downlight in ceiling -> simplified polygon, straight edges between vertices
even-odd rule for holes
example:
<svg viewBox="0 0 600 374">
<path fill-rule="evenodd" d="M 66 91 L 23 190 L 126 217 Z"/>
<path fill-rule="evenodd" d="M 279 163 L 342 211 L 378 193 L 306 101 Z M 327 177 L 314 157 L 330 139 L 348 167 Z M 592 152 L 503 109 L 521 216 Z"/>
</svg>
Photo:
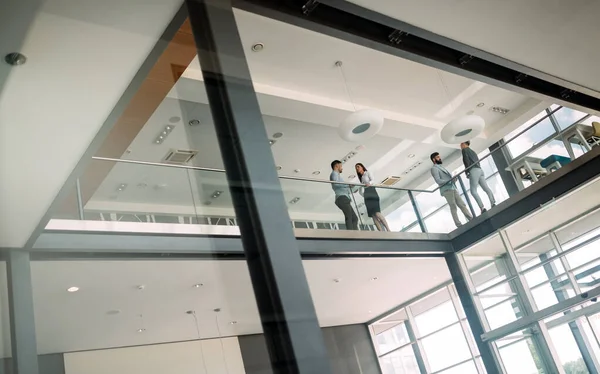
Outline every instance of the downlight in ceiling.
<svg viewBox="0 0 600 374">
<path fill-rule="evenodd" d="M 197 155 L 198 151 L 191 150 L 175 149 L 171 149 L 166 155 L 163 159 L 163 162 L 171 164 L 175 164 L 180 165 L 186 164 L 190 161 Z"/>
<path fill-rule="evenodd" d="M 506 108 L 495 106 L 494 106 L 490 108 L 491 111 L 504 115 L 510 112 L 510 110 Z"/>
<path fill-rule="evenodd" d="M 275 139 L 278 139 L 282 137 L 283 135 L 283 133 L 281 132 L 276 132 L 278 133 L 274 133 L 272 137 Z"/>
<path fill-rule="evenodd" d="M 4 59 L 6 63 L 12 66 L 17 66 L 25 64 L 27 60 L 26 56 L 20 53 L 16 52 L 12 53 L 6 54 L 5 59 Z"/>
<path fill-rule="evenodd" d="M 265 44 L 258 42 L 260 43 L 257 43 L 253 44 L 251 48 L 253 52 L 259 52 L 263 50 L 265 46 L 263 45 Z"/>
<path fill-rule="evenodd" d="M 175 126 L 173 125 L 166 125 L 162 131 L 158 134 L 154 141 L 155 144 L 162 144 L 164 141 L 172 131 L 173 130 Z"/>
<path fill-rule="evenodd" d="M 196 126 L 200 125 L 200 121 L 197 119 L 193 119 L 188 122 L 189 127 L 190 126 Z"/>
</svg>

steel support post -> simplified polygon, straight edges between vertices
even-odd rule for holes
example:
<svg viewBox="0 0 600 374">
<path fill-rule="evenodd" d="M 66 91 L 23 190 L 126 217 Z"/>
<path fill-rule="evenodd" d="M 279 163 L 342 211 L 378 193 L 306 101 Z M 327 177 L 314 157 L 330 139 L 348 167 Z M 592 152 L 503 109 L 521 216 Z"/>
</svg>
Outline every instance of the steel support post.
<svg viewBox="0 0 600 374">
<path fill-rule="evenodd" d="M 202 72 L 216 132 L 240 229 L 241 237 L 274 373 L 328 374 L 330 369 L 323 337 L 321 333 L 292 227 L 257 99 L 230 0 L 186 0 L 190 21 L 198 52 Z"/>
<path fill-rule="evenodd" d="M 8 287 L 11 342 L 14 373 L 23 374 L 39 374 L 39 373 L 34 314 L 34 308 L 31 277 L 30 258 L 29 252 L 21 249 L 11 249 L 8 255 L 7 266 L 7 281 Z"/>
<path fill-rule="evenodd" d="M 482 336 L 485 332 L 484 324 L 486 323 L 478 313 L 473 294 L 472 286 L 469 286 L 470 280 L 461 268 L 459 254 L 454 253 L 447 254 L 445 258 L 457 292 L 476 344 L 481 356 L 483 363 L 488 374 L 498 374 L 503 373 L 497 350 L 492 343 L 487 343 L 482 340 Z"/>
<path fill-rule="evenodd" d="M 419 207 L 412 191 L 410 189 L 408 192 L 411 203 L 417 219 L 417 221 L 419 225 L 422 232 L 424 233 L 428 232 L 424 221 Z"/>
<path fill-rule="evenodd" d="M 499 233 L 507 254 L 507 259 L 505 263 L 510 273 L 516 276 L 514 280 L 515 291 L 519 296 L 520 303 L 523 308 L 522 311 L 526 317 L 532 315 L 539 310 L 538 309 L 529 287 L 527 281 L 521 271 L 520 265 L 515 252 L 506 231 L 500 229 Z M 543 321 L 538 320 L 533 323 L 534 329 L 538 333 L 533 335 L 532 339 L 547 370 L 552 373 L 564 374 L 563 366 L 558 364 L 560 361 L 557 353 L 552 343 L 546 326 Z"/>
</svg>

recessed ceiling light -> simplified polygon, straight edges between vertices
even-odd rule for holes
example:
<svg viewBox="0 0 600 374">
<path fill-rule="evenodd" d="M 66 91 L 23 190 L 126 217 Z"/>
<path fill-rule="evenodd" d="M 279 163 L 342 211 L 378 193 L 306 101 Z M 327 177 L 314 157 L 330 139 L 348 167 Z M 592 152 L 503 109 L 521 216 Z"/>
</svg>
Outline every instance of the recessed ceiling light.
<svg viewBox="0 0 600 374">
<path fill-rule="evenodd" d="M 485 106 L 485 103 L 481 102 L 477 104 L 477 107 L 481 107 Z"/>
<path fill-rule="evenodd" d="M 138 182 L 137 187 L 142 189 L 147 187 L 147 184 L 142 182 L 140 183 L 139 184 Z"/>
<path fill-rule="evenodd" d="M 276 143 L 276 140 L 272 139 L 270 139 L 269 142 L 270 145 L 272 145 Z"/>
<path fill-rule="evenodd" d="M 176 123 L 180 121 L 181 119 L 181 117 L 175 116 L 171 117 L 169 119 L 170 124 L 171 123 Z"/>
<path fill-rule="evenodd" d="M 491 106 L 490 110 L 497 113 L 503 114 L 503 115 L 508 113 L 510 111 L 509 109 L 496 106 L 492 107 Z"/>
<path fill-rule="evenodd" d="M 110 310 L 105 313 L 108 315 L 116 315 L 121 313 L 121 311 L 117 309 L 113 310 Z"/>
<path fill-rule="evenodd" d="M 276 166 L 276 170 L 278 170 L 278 171 L 282 169 L 282 167 L 280 166 Z"/>
<path fill-rule="evenodd" d="M 203 286 L 203 284 L 201 283 L 197 283 L 199 284 L 196 284 L 192 287 L 196 288 L 199 288 Z"/>
<path fill-rule="evenodd" d="M 237 324 L 237 321 L 232 321 L 231 320 L 230 325 L 234 325 Z"/>
<path fill-rule="evenodd" d="M 264 48 L 264 44 L 259 42 L 260 43 L 257 43 L 253 44 L 251 48 L 253 52 L 259 52 L 263 50 Z"/>
<path fill-rule="evenodd" d="M 315 171 L 311 174 L 315 175 L 319 175 L 320 173 L 320 171 Z"/>
<path fill-rule="evenodd" d="M 202 204 L 207 205 L 211 205 L 212 203 L 212 201 L 208 200 L 210 201 L 206 201 Z"/>
<path fill-rule="evenodd" d="M 10 53 L 6 55 L 5 54 L 5 59 L 4 59 L 6 63 L 12 66 L 16 66 L 25 64 L 27 60 L 26 56 L 20 53 L 16 52 L 12 53 Z"/>
<path fill-rule="evenodd" d="M 380 278 L 376 277 L 371 277 L 370 280 L 372 281 L 376 281 Z"/>
<path fill-rule="evenodd" d="M 219 197 L 223 192 L 224 191 L 216 190 L 216 192 L 215 190 L 211 196 L 211 198 L 215 199 Z"/>
<path fill-rule="evenodd" d="M 341 281 L 341 279 L 339 278 L 334 278 L 333 281 L 335 283 L 340 283 Z"/>
<path fill-rule="evenodd" d="M 117 187 L 117 191 L 121 192 L 122 191 L 123 191 L 127 188 L 127 184 L 126 183 L 122 183 Z"/>
<path fill-rule="evenodd" d="M 300 199 L 300 197 L 295 197 L 288 203 L 292 204 L 296 204 Z"/>
<path fill-rule="evenodd" d="M 146 329 L 145 328 L 141 328 L 137 330 L 138 333 L 142 333 L 146 331 Z"/>
<path fill-rule="evenodd" d="M 283 135 L 284 134 L 280 132 L 276 132 L 278 133 L 273 134 L 273 138 L 278 139 L 282 137 Z"/>
<path fill-rule="evenodd" d="M 415 154 L 411 153 L 410 155 L 409 153 L 407 157 L 410 158 L 414 158 L 415 156 Z"/>
<path fill-rule="evenodd" d="M 296 169 L 295 168 L 294 173 L 300 173 L 301 170 L 300 169 Z"/>
<path fill-rule="evenodd" d="M 173 125 L 166 125 L 162 131 L 158 134 L 154 141 L 155 144 L 162 144 L 164 141 L 172 131 L 173 130 L 175 126 Z"/>
<path fill-rule="evenodd" d="M 79 287 L 73 286 L 71 288 L 70 286 L 67 290 L 68 292 L 73 293 L 79 291 Z"/>
<path fill-rule="evenodd" d="M 353 179 L 357 176 L 354 175 L 351 175 L 350 174 L 349 179 Z"/>
<path fill-rule="evenodd" d="M 189 127 L 190 126 L 196 126 L 200 124 L 200 121 L 196 119 L 193 119 L 188 122 Z"/>
<path fill-rule="evenodd" d="M 185 314 L 194 315 L 195 315 L 195 311 L 193 310 L 189 310 L 185 312 L 187 313 Z"/>
<path fill-rule="evenodd" d="M 141 291 L 145 289 L 147 287 L 144 285 L 139 285 L 135 287 L 137 288 L 136 289 Z"/>
</svg>

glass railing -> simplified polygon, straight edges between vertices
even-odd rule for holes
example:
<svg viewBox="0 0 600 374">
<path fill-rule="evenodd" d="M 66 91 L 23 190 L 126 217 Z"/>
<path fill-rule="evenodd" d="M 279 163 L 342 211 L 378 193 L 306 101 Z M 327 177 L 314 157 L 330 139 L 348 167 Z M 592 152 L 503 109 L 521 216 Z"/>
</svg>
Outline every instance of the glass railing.
<svg viewBox="0 0 600 374">
<path fill-rule="evenodd" d="M 103 222 L 96 227 L 108 227 L 115 222 L 128 223 L 132 230 L 137 230 L 140 224 L 154 224 L 163 225 L 158 230 L 194 232 L 192 228 L 172 225 L 205 225 L 238 228 L 229 187 L 224 170 L 191 166 L 99 157 L 95 157 L 84 174 L 75 183 L 70 194 L 52 214 L 52 219 L 47 228 L 64 228 L 65 220 L 74 220 Z M 292 225 L 299 229 L 448 233 L 457 227 L 446 200 L 440 193 L 438 187 L 427 190 L 407 189 L 390 186 L 378 186 L 366 187 L 352 182 L 336 183 L 325 180 L 286 176 L 279 177 Z M 490 158 L 493 152 L 498 152 L 538 123 L 537 121 L 495 150 L 482 157 L 479 163 L 485 172 L 488 182 L 498 203 L 509 198 L 497 170 Z M 471 194 L 467 174 L 470 168 L 455 173 L 454 180 L 458 193 L 464 204 L 463 210 L 458 209 L 458 218 L 461 224 L 467 223 L 467 214 L 475 218 L 481 211 Z M 587 116 L 543 142 L 548 142 L 573 130 L 581 122 L 590 121 L 591 117 Z M 479 188 L 479 194 L 489 209 L 489 203 L 483 190 Z M 559 108 L 548 113 L 558 112 Z"/>
<path fill-rule="evenodd" d="M 229 186 L 224 170 L 197 167 L 95 157 L 86 172 L 77 181 L 71 192 L 62 205 L 54 213 L 48 228 L 61 228 L 59 220 L 101 221 L 96 227 L 108 227 L 115 222 L 127 223 L 133 228 L 140 224 L 158 224 L 164 229 L 179 231 L 171 225 L 203 225 L 236 227 L 237 223 Z M 408 231 L 421 232 L 419 202 L 441 197 L 437 192 L 422 190 L 410 190 L 386 186 L 365 187 L 354 183 L 335 183 L 325 180 L 280 176 L 280 182 L 292 224 L 295 228 L 302 229 L 378 231 Z M 401 216 L 389 221 L 386 216 L 404 203 L 409 207 Z"/>
</svg>

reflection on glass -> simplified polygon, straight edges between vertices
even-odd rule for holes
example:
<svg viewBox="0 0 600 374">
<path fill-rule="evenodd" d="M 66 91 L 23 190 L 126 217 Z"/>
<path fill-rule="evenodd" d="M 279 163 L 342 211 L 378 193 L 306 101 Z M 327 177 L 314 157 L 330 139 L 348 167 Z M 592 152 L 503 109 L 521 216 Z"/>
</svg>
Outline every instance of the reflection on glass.
<svg viewBox="0 0 600 374">
<path fill-rule="evenodd" d="M 454 307 L 451 301 L 448 301 L 431 309 L 419 315 L 415 316 L 415 321 L 420 335 L 423 336 L 440 329 L 453 323 L 458 320 Z"/>
<path fill-rule="evenodd" d="M 450 369 L 439 372 L 439 374 L 478 374 L 478 372 L 474 362 L 470 361 L 463 364 L 461 364 Z"/>
<path fill-rule="evenodd" d="M 530 337 L 525 339 L 500 346 L 498 342 L 493 343 L 499 346 L 499 352 L 507 374 L 544 374 L 540 356 Z"/>
<path fill-rule="evenodd" d="M 409 346 L 393 352 L 380 358 L 381 365 L 383 374 L 421 374 L 412 348 L 413 347 Z"/>
<path fill-rule="evenodd" d="M 558 355 L 560 362 L 566 373 L 578 373 L 585 374 L 589 373 L 586 366 L 581 353 L 573 335 L 573 332 L 568 324 L 565 324 L 549 330 L 549 335 Z M 582 330 L 577 330 L 580 335 Z"/>
<path fill-rule="evenodd" d="M 401 346 L 408 343 L 410 341 L 405 324 L 400 322 L 399 324 L 387 330 L 380 333 L 376 335 L 376 340 L 380 354 L 384 354 Z"/>
<path fill-rule="evenodd" d="M 436 233 L 447 233 L 452 231 L 456 229 L 456 226 L 453 221 L 450 211 L 449 207 L 446 205 L 445 207 L 430 216 L 424 220 L 426 226 L 429 232 Z M 461 220 L 465 221 L 464 215 L 463 217 L 459 209 L 459 216 Z"/>
<path fill-rule="evenodd" d="M 545 118 L 530 129 L 508 143 L 507 147 L 509 150 L 512 157 L 515 158 L 527 151 L 532 147 L 556 132 L 549 118 Z M 505 138 L 510 139 L 510 135 Z"/>
<path fill-rule="evenodd" d="M 505 325 L 516 320 L 522 316 L 518 303 L 517 298 L 513 298 L 506 301 L 491 307 L 485 310 L 484 312 L 489 324 L 491 329 L 494 329 Z"/>
<path fill-rule="evenodd" d="M 432 372 L 438 371 L 470 358 L 471 354 L 461 326 L 457 324 L 423 339 L 422 344 L 424 350 Z"/>
<path fill-rule="evenodd" d="M 565 107 L 563 107 L 556 112 L 555 111 L 553 115 L 561 129 L 565 129 L 577 122 L 587 115 L 586 113 Z"/>
</svg>

